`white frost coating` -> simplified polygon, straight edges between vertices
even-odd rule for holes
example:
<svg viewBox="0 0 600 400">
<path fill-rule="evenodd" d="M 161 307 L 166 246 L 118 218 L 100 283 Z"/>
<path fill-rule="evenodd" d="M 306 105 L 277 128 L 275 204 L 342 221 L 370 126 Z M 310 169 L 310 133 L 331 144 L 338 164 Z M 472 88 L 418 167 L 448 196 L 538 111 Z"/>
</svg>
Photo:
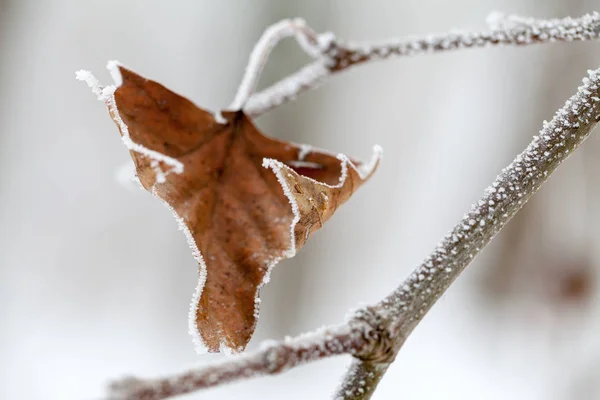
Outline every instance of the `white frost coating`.
<svg viewBox="0 0 600 400">
<path fill-rule="evenodd" d="M 295 35 L 297 42 L 305 53 L 314 59 L 319 59 L 326 56 L 326 52 L 331 45 L 336 39 L 335 35 L 331 32 L 326 32 L 318 35 L 310 28 L 306 24 L 304 20 L 298 19 L 293 21 L 300 27 Z"/>
<path fill-rule="evenodd" d="M 320 169 L 324 167 L 321 164 L 305 161 L 291 160 L 287 162 L 288 165 L 294 168 L 307 168 Z"/>
<path fill-rule="evenodd" d="M 300 19 L 283 20 L 267 28 L 251 52 L 244 76 L 233 101 L 228 108 L 232 110 L 239 110 L 244 109 L 249 116 L 253 116 L 253 106 L 247 107 L 249 102 L 254 98 L 253 94 L 261 74 L 270 54 L 276 45 L 284 38 L 294 36 L 297 42 L 304 52 L 319 62 L 315 63 L 324 66 L 331 63 L 327 51 L 335 40 L 335 36 L 330 32 L 317 35 L 312 29 L 307 26 L 305 21 Z M 318 85 L 321 75 L 329 73 L 320 67 L 317 75 L 314 66 L 310 66 L 299 71 L 309 72 L 309 76 L 296 76 L 293 80 L 295 84 L 285 80 L 270 88 L 276 90 L 268 90 L 264 92 L 276 97 L 270 101 L 276 101 L 280 99 L 284 101 L 291 99 L 291 94 L 279 93 L 279 88 L 298 91 L 302 89 L 307 85 L 309 89 Z M 262 112 L 255 110 L 257 114 Z"/>
<path fill-rule="evenodd" d="M 255 296 L 255 306 L 254 315 L 258 321 L 260 302 L 260 290 L 265 284 L 269 282 L 272 270 L 277 263 L 283 259 L 287 258 L 291 258 L 295 255 L 297 250 L 295 244 L 295 226 L 300 220 L 300 214 L 298 206 L 286 181 L 283 175 L 290 168 L 278 160 L 265 158 L 263 160 L 263 167 L 272 169 L 276 176 L 291 206 L 293 217 L 292 223 L 290 225 L 290 247 L 283 253 L 281 257 L 277 257 L 268 263 L 266 272 L 261 283 L 257 286 L 257 290 Z M 345 182 L 348 174 L 348 166 L 355 170 L 359 175 L 361 179 L 365 179 L 373 170 L 375 166 L 380 159 L 382 154 L 382 150 L 380 146 L 376 145 L 373 149 L 374 153 L 370 162 L 357 167 L 345 156 L 340 153 L 337 158 L 341 161 L 341 175 L 338 185 L 333 186 L 305 177 L 316 184 L 331 188 L 341 188 Z M 366 164 L 367 168 L 360 168 L 365 166 Z M 327 153 L 325 150 L 321 152 Z"/>
<path fill-rule="evenodd" d="M 192 251 L 192 255 L 197 262 L 199 266 L 198 282 L 193 294 L 189 309 L 188 320 L 188 331 L 191 336 L 197 353 L 202 354 L 207 353 L 208 349 L 201 336 L 196 324 L 196 316 L 200 297 L 206 282 L 207 274 L 207 269 L 206 264 L 191 232 L 185 221 L 168 202 L 163 199 L 152 189 L 152 194 L 164 204 L 172 213 L 178 224 L 178 229 L 184 232 L 188 245 Z"/>
<path fill-rule="evenodd" d="M 290 258 L 296 254 L 294 229 L 296 224 L 300 221 L 300 214 L 298 206 L 284 177 L 282 175 L 285 168 L 284 164 L 279 161 L 273 159 L 263 158 L 263 168 L 271 168 L 275 174 L 284 192 L 284 195 L 288 198 L 292 211 L 294 217 L 290 226 L 291 243 L 289 248 L 284 253 L 283 257 Z M 281 258 L 271 265 L 270 265 L 266 276 L 270 276 L 270 270 L 274 264 L 280 260 Z M 263 279 L 261 286 L 269 280 Z"/>
<path fill-rule="evenodd" d="M 244 76 L 233 101 L 228 109 L 236 111 L 242 109 L 256 88 L 260 75 L 272 51 L 281 40 L 287 37 L 294 36 L 302 49 L 313 57 L 317 57 L 320 53 L 315 43 L 314 34 L 306 25 L 305 21 L 301 19 L 297 19 L 291 20 L 287 19 L 279 22 L 267 28 L 251 52 Z"/>
<path fill-rule="evenodd" d="M 596 12 L 577 18 L 568 18 L 543 20 L 512 15 L 505 15 L 495 11 L 486 19 L 491 31 L 484 32 L 452 31 L 448 33 L 428 35 L 420 37 L 387 40 L 380 43 L 352 43 L 344 44 L 342 48 L 353 53 L 350 58 L 354 62 L 381 59 L 385 59 L 391 56 L 407 56 L 432 52 L 439 52 L 466 48 L 505 45 L 527 45 L 535 43 L 543 43 L 559 41 L 585 41 L 599 38 L 600 30 L 600 15 Z M 340 60 L 341 66 L 348 66 L 348 60 Z"/>
<path fill-rule="evenodd" d="M 293 74 L 283 79 L 276 84 L 258 93 L 255 93 L 247 102 L 243 109 L 246 114 L 251 117 L 256 117 L 275 107 L 295 98 L 300 94 L 305 91 L 316 88 L 322 84 L 331 73 L 330 69 L 327 66 L 327 60 L 323 59 L 314 62 L 302 68 Z"/>
<path fill-rule="evenodd" d="M 223 117 L 221 109 L 213 114 L 213 116 L 218 124 L 225 124 L 227 123 L 227 119 Z"/>
<path fill-rule="evenodd" d="M 94 76 L 88 71 L 81 70 L 76 73 L 77 79 L 86 82 L 98 99 L 104 101 L 121 129 L 123 141 L 128 149 L 133 150 L 152 159 L 151 166 L 155 169 L 157 183 L 164 180 L 166 174 L 172 172 L 179 173 L 183 172 L 183 164 L 177 160 L 147 148 L 132 141 L 130 137 L 128 128 L 119 115 L 115 100 L 114 93 L 118 86 L 122 84 L 122 78 L 118 68 L 119 64 L 115 61 L 110 61 L 108 66 L 116 86 L 102 87 Z M 190 230 L 183 219 L 178 214 L 175 209 L 159 196 L 152 187 L 151 193 L 170 209 L 176 220 L 180 229 L 184 232 L 188 244 L 192 251 L 193 256 L 199 265 L 199 273 L 198 282 L 192 297 L 189 313 L 189 331 L 195 346 L 195 350 L 199 353 L 205 353 L 209 350 L 202 339 L 195 322 L 195 317 L 200 297 L 206 281 L 207 271 L 206 265 Z M 173 168 L 165 173 L 160 168 L 159 161 L 169 165 Z"/>
<path fill-rule="evenodd" d="M 476 47 L 507 45 L 525 45 L 561 41 L 582 41 L 600 38 L 600 15 L 596 12 L 576 18 L 541 20 L 497 13 L 491 13 L 487 20 L 492 29 L 486 32 L 452 31 L 447 33 L 388 40 L 378 43 L 341 43 L 330 33 L 316 35 L 308 33 L 303 39 L 313 47 L 304 50 L 318 60 L 265 90 L 250 97 L 243 108 L 247 115 L 255 117 L 264 113 L 275 107 L 295 98 L 303 92 L 317 87 L 330 75 L 340 72 L 355 63 L 398 57 Z M 308 27 L 305 32 L 311 32 Z M 338 67 L 332 71 L 334 65 Z"/>
<path fill-rule="evenodd" d="M 268 262 L 267 265 L 266 272 L 261 282 L 257 287 L 255 295 L 254 306 L 254 312 L 253 314 L 255 318 L 255 325 L 258 320 L 260 311 L 261 300 L 260 297 L 260 292 L 263 286 L 267 284 L 270 280 L 271 273 L 276 264 L 280 261 L 285 258 L 289 258 L 293 257 L 296 253 L 290 255 L 287 250 L 281 257 L 277 257 Z"/>
<path fill-rule="evenodd" d="M 76 71 L 76 79 L 82 81 L 86 82 L 98 99 L 104 101 L 103 93 L 102 92 L 102 88 L 98 81 L 93 75 L 90 71 L 84 70 Z"/>
<path fill-rule="evenodd" d="M 373 148 L 373 155 L 371 159 L 368 163 L 361 164 L 359 167 L 355 168 L 361 178 L 364 179 L 373 172 L 373 170 L 377 164 L 377 163 L 381 161 L 383 157 L 383 150 L 381 146 L 375 145 Z"/>
<path fill-rule="evenodd" d="M 234 356 L 238 354 L 243 352 L 244 348 L 242 347 L 241 346 L 235 349 L 228 347 L 224 342 L 220 342 L 219 352 L 224 355 L 227 356 Z"/>
<path fill-rule="evenodd" d="M 311 145 L 305 144 L 300 144 L 298 145 L 300 148 L 297 157 L 299 161 L 303 161 L 307 155 L 311 153 L 312 149 L 313 149 Z"/>
<path fill-rule="evenodd" d="M 317 46 L 322 54 L 326 52 L 332 44 L 336 42 L 338 40 L 333 32 L 325 32 L 320 34 L 317 37 Z"/>
<path fill-rule="evenodd" d="M 81 70 L 76 72 L 76 78 L 87 83 L 99 100 L 104 102 L 118 125 L 122 134 L 122 141 L 128 149 L 134 151 L 147 157 L 153 161 L 151 164 L 155 172 L 157 182 L 163 181 L 165 176 L 172 172 L 179 173 L 183 172 L 183 164 L 177 160 L 132 141 L 128 128 L 120 116 L 115 99 L 114 94 L 118 86 L 122 84 L 122 78 L 117 66 L 121 65 L 117 61 L 110 61 L 107 66 L 116 84 L 102 87 L 97 79 L 88 71 Z M 163 171 L 160 166 L 160 161 L 172 168 L 167 171 Z"/>
<path fill-rule="evenodd" d="M 285 253 L 285 258 L 290 258 L 294 256 L 296 252 L 295 243 L 295 235 L 294 230 L 301 217 L 298 206 L 283 174 L 289 170 L 289 167 L 280 161 L 273 159 L 263 158 L 263 167 L 272 169 L 281 185 L 285 195 L 290 203 L 294 217 L 290 229 L 291 242 L 290 247 Z M 373 170 L 375 166 L 381 158 L 382 150 L 380 146 L 376 145 L 373 149 L 373 155 L 370 162 L 357 167 L 349 158 L 342 154 L 338 154 L 337 158 L 341 161 L 341 173 L 338 185 L 330 185 L 320 182 L 308 177 L 303 177 L 317 185 L 330 188 L 342 188 L 348 175 L 348 166 L 357 172 L 360 178 L 364 180 Z"/>
<path fill-rule="evenodd" d="M 121 130 L 123 142 L 130 149 L 151 158 L 151 167 L 155 170 L 157 183 L 164 182 L 167 174 L 171 172 L 181 173 L 184 165 L 177 160 L 147 148 L 132 141 L 130 137 L 128 128 L 120 116 L 118 110 L 114 96 L 115 91 L 124 82 L 118 68 L 120 64 L 116 61 L 110 61 L 107 66 L 116 85 L 102 87 L 94 76 L 88 71 L 81 70 L 76 73 L 77 79 L 86 82 L 98 99 L 104 101 Z M 189 229 L 185 222 L 169 204 L 157 195 L 153 187 L 151 193 L 170 209 L 179 225 L 179 229 L 183 231 L 193 255 L 199 265 L 199 279 L 191 301 L 189 312 L 189 332 L 192 337 L 197 353 L 204 353 L 208 350 L 197 328 L 196 317 L 199 300 L 206 281 L 207 269 L 205 262 Z M 263 167 L 272 168 L 278 179 L 291 205 L 294 218 L 290 227 L 291 233 L 291 247 L 279 257 L 272 259 L 267 266 L 267 271 L 261 283 L 257 288 L 255 299 L 255 315 L 257 320 L 260 302 L 259 294 L 260 290 L 270 279 L 270 274 L 273 268 L 281 259 L 293 257 L 296 252 L 295 244 L 294 229 L 300 218 L 299 211 L 290 191 L 281 174 L 283 169 L 288 167 L 275 160 L 263 159 Z M 281 95 L 285 96 L 288 91 L 298 94 L 303 86 L 308 84 L 311 88 L 323 78 L 329 74 L 323 60 L 308 66 L 303 69 L 306 73 L 302 75 L 307 81 L 295 79 L 282 81 L 283 85 L 277 86 L 284 89 Z M 363 180 L 371 172 L 381 156 L 381 150 L 380 146 L 374 146 L 374 155 L 370 163 L 357 167 L 344 155 L 337 155 L 341 163 L 341 174 L 339 184 L 334 186 L 321 183 L 311 179 L 314 183 L 333 188 L 342 186 L 347 176 L 348 165 L 356 171 Z M 309 152 L 316 150 L 307 145 L 300 145 L 298 158 L 303 159 Z M 230 349 L 222 342 L 219 349 L 224 353 L 238 352 L 242 349 Z M 160 168 L 160 161 L 173 168 L 165 173 Z"/>
<path fill-rule="evenodd" d="M 402 321 L 418 321 L 429 309 L 453 281 L 492 239 L 522 206 L 540 187 L 546 180 L 549 174 L 575 150 L 597 125 L 600 120 L 600 69 L 588 71 L 589 76 L 583 79 L 583 83 L 574 95 L 566 101 L 564 107 L 558 110 L 550 122 L 544 121 L 542 128 L 522 153 L 516 156 L 514 160 L 502 170 L 491 185 L 485 189 L 483 196 L 441 241 L 430 255 L 415 269 L 402 286 L 380 304 L 385 307 L 404 314 Z M 392 326 L 389 333 L 394 333 Z"/>
</svg>

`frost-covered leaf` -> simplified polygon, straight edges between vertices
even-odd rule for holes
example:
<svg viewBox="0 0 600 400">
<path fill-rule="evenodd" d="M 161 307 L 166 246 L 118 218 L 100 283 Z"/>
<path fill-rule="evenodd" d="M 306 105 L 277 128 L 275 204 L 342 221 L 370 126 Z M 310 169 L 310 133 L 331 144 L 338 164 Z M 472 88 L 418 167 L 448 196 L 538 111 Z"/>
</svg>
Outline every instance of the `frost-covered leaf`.
<svg viewBox="0 0 600 400">
<path fill-rule="evenodd" d="M 258 313 L 260 287 L 268 281 L 271 268 L 281 259 L 291 257 L 306 241 L 374 171 L 378 163 L 380 152 L 377 147 L 372 162 L 365 164 L 318 150 L 264 137 L 242 111 L 225 111 L 219 119 L 157 83 L 146 79 L 114 63 L 109 65 L 117 86 L 102 89 L 91 76 L 81 72 L 79 78 L 88 81 L 100 98 L 105 101 L 131 153 L 139 179 L 143 187 L 165 202 L 177 217 L 199 264 L 199 281 L 190 310 L 190 331 L 199 349 L 214 352 L 224 350 L 237 352 L 244 349 L 254 331 Z"/>
</svg>

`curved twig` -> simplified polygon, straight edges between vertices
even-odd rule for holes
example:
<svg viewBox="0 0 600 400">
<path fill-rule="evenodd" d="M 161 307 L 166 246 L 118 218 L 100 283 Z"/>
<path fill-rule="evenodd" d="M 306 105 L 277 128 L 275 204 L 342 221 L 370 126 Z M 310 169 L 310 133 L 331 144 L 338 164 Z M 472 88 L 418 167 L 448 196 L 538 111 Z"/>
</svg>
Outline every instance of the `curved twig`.
<svg viewBox="0 0 600 400">
<path fill-rule="evenodd" d="M 326 78 L 359 64 L 392 58 L 450 51 L 459 49 L 506 45 L 523 46 L 534 44 L 593 40 L 599 38 L 600 30 L 600 15 L 596 12 L 577 18 L 568 18 L 545 20 L 505 15 L 494 12 L 487 20 L 491 30 L 484 32 L 454 31 L 447 33 L 389 40 L 378 43 L 346 43 L 339 41 L 329 32 L 315 36 L 322 45 L 322 58 L 301 69 L 261 92 L 250 97 L 243 110 L 252 117 L 256 117 L 295 98 L 302 93 L 320 86 Z"/>
</svg>

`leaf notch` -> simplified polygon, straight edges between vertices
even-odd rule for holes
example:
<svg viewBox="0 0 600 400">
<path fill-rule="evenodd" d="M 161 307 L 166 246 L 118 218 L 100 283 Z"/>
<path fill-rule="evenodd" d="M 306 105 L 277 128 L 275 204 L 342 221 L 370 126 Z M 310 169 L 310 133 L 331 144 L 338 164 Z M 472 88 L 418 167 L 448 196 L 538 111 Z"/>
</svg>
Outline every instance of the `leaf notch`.
<svg viewBox="0 0 600 400">
<path fill-rule="evenodd" d="M 221 120 L 158 83 L 144 78 L 115 62 L 109 62 L 108 67 L 115 82 L 114 86 L 102 88 L 91 74 L 78 74 L 78 78 L 87 81 L 99 98 L 104 101 L 129 150 L 142 186 L 165 203 L 175 216 L 199 265 L 199 279 L 190 305 L 189 328 L 198 352 L 240 352 L 244 350 L 254 331 L 259 311 L 261 287 L 268 282 L 271 270 L 281 259 L 293 257 L 304 244 L 375 171 L 381 158 L 381 148 L 376 145 L 371 162 L 364 163 L 307 146 L 285 142 L 263 136 L 243 111 L 224 111 Z"/>
</svg>

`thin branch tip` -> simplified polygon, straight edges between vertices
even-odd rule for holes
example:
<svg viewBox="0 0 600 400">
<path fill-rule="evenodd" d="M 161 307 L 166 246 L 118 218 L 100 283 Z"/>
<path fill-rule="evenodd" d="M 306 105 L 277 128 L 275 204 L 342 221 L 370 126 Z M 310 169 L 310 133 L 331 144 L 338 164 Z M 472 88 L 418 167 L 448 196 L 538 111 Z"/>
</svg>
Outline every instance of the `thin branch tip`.
<svg viewBox="0 0 600 400">
<path fill-rule="evenodd" d="M 305 50 L 315 61 L 266 89 L 249 97 L 244 109 L 249 115 L 259 116 L 274 108 L 294 99 L 301 94 L 318 87 L 329 77 L 356 65 L 392 58 L 450 51 L 461 49 L 495 46 L 522 46 L 545 43 L 595 40 L 600 38 L 600 14 L 595 12 L 575 18 L 550 19 L 546 20 L 509 15 L 496 11 L 487 16 L 486 22 L 490 30 L 486 32 L 468 31 L 464 30 L 418 37 L 387 40 L 377 43 L 357 43 L 340 41 L 330 32 L 316 34 L 317 46 Z"/>
</svg>

